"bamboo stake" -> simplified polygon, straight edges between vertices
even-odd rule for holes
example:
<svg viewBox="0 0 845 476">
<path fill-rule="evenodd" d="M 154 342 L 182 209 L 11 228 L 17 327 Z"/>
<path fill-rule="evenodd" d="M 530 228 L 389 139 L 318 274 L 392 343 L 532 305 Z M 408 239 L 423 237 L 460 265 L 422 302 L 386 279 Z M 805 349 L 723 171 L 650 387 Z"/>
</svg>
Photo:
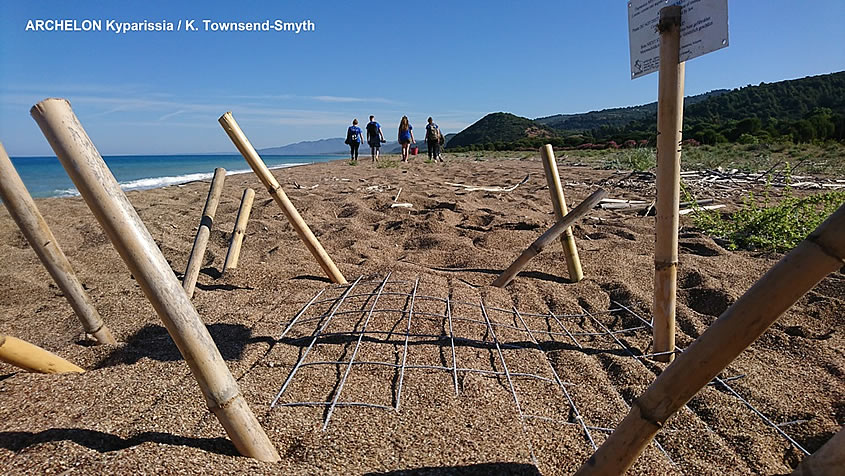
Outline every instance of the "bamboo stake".
<svg viewBox="0 0 845 476">
<path fill-rule="evenodd" d="M 683 116 L 684 63 L 679 63 L 681 7 L 676 5 L 661 8 L 658 28 L 660 32 L 660 56 L 658 106 L 657 164 L 656 183 L 657 188 L 656 213 L 655 271 L 653 312 L 654 318 L 653 332 L 655 353 L 674 351 L 675 333 L 675 318 L 677 283 L 680 163 L 681 152 L 680 147 Z M 669 362 L 675 357 L 673 353 L 655 355 L 654 360 Z"/>
<path fill-rule="evenodd" d="M 841 268 L 845 262 L 845 206 L 844 204 L 809 236 L 776 264 L 730 307 L 670 365 L 666 368 L 634 403 L 629 413 L 617 427 L 613 433 L 576 474 L 585 475 L 601 475 L 622 474 L 629 468 L 666 421 L 753 342 L 784 312 L 827 275 Z"/>
<path fill-rule="evenodd" d="M 118 184 L 65 99 L 45 99 L 33 107 L 31 113 L 70 177 L 155 309 L 188 364 L 204 395 L 208 406 L 222 424 L 240 454 L 264 461 L 278 461 L 280 457 L 241 395 L 238 385 L 226 365 L 208 331 L 154 240 Z"/>
<path fill-rule="evenodd" d="M 254 199 L 255 191 L 251 188 L 247 188 L 243 194 L 236 221 L 235 226 L 233 230 L 229 248 L 224 262 L 223 273 L 228 270 L 237 268 L 241 248 Z"/>
<path fill-rule="evenodd" d="M 29 243 L 70 304 L 86 332 L 94 337 L 99 344 L 117 344 L 109 329 L 104 323 L 89 296 L 76 276 L 70 264 L 13 165 L 1 142 L 0 145 L 0 197 L 14 220 Z"/>
<path fill-rule="evenodd" d="M 568 212 L 568 211 L 559 175 L 553 148 L 550 144 L 547 144 L 540 149 L 547 181 L 550 192 L 555 215 L 557 221 L 561 220 Z M 564 233 L 561 237 L 561 243 L 564 253 L 571 282 L 577 282 L 583 279 L 583 273 L 579 256 L 571 226 L 564 231 Z"/>
<path fill-rule="evenodd" d="M 587 213 L 607 194 L 604 189 L 598 189 L 571 211 L 557 222 L 537 239 L 504 271 L 491 283 L 491 286 L 502 288 L 506 286 L 530 260 L 541 252 L 550 243 L 562 235 L 568 227 Z"/>
<path fill-rule="evenodd" d="M 60 373 L 83 373 L 83 369 L 61 357 L 35 345 L 11 336 L 0 334 L 0 360 L 30 372 L 51 374 Z"/>
<path fill-rule="evenodd" d="M 845 468 L 845 428 L 842 428 L 820 448 L 815 452 L 801 461 L 792 474 L 794 476 L 834 476 L 841 475 L 843 468 Z"/>
<path fill-rule="evenodd" d="M 266 166 L 239 126 L 230 111 L 219 117 L 219 122 L 237 148 L 279 206 L 298 235 L 323 270 L 335 284 L 347 284 L 346 280 L 288 198 L 281 186 Z"/>
<path fill-rule="evenodd" d="M 223 188 L 226 172 L 224 168 L 215 168 L 213 177 L 203 211 L 202 217 L 188 261 L 182 284 L 188 296 L 192 297 L 194 293 L 196 284 L 207 246 L 210 237 L 210 233 Z"/>
</svg>

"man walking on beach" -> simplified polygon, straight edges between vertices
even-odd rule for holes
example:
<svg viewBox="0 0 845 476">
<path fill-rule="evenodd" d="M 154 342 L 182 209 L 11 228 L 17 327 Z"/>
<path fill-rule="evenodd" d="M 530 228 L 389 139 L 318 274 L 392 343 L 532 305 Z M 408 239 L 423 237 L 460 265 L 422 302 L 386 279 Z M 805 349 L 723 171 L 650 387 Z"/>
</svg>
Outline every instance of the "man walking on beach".
<svg viewBox="0 0 845 476">
<path fill-rule="evenodd" d="M 425 139 L 427 143 L 428 154 L 429 160 L 444 162 L 440 154 L 440 148 L 444 138 L 437 124 L 433 122 L 432 116 L 427 121 Z"/>
<path fill-rule="evenodd" d="M 380 124 L 376 122 L 373 115 L 369 116 L 370 122 L 366 125 L 367 137 L 367 141 L 371 148 L 372 161 L 374 162 L 378 159 L 380 146 L 382 143 L 386 142 L 382 133 Z"/>
</svg>

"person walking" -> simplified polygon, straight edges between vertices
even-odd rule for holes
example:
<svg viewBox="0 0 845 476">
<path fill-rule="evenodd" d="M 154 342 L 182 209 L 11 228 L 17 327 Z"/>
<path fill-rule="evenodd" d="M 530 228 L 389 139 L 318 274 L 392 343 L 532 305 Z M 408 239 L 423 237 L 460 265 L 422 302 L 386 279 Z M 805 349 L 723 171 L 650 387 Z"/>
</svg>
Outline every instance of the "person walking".
<svg viewBox="0 0 845 476">
<path fill-rule="evenodd" d="M 416 143 L 412 131 L 413 128 L 410 124 L 407 116 L 403 116 L 399 124 L 398 137 L 398 141 L 402 148 L 402 162 L 408 162 L 410 143 Z"/>
<path fill-rule="evenodd" d="M 427 121 L 425 140 L 427 144 L 428 156 L 430 160 L 443 162 L 440 152 L 441 146 L 444 140 L 443 136 L 439 129 L 438 125 L 434 123 L 432 117 L 429 117 Z"/>
<path fill-rule="evenodd" d="M 369 116 L 370 121 L 366 127 L 368 144 L 371 148 L 372 161 L 375 163 L 379 156 L 380 145 L 386 141 L 383 136 L 380 124 L 376 122 L 373 115 Z"/>
<path fill-rule="evenodd" d="M 357 162 L 359 154 L 359 147 L 362 141 L 362 130 L 358 126 L 358 121 L 356 117 L 352 122 L 352 125 L 348 128 L 346 142 L 344 142 L 350 146 L 351 161 Z"/>
</svg>

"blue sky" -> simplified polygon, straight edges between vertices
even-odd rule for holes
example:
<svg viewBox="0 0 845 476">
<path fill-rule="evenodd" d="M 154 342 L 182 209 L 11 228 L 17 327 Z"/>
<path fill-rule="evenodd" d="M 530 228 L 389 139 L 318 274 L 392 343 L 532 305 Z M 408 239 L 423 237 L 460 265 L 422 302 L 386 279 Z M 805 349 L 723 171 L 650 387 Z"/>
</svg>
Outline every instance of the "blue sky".
<svg viewBox="0 0 845 476">
<path fill-rule="evenodd" d="M 216 120 L 230 109 L 257 148 L 343 135 L 351 119 L 373 115 L 391 130 L 405 113 L 420 128 L 431 114 L 446 132 L 458 131 L 489 112 L 506 111 L 531 118 L 652 102 L 656 98 L 657 74 L 630 80 L 626 1 L 604 0 L 574 2 L 561 0 L 511 1 L 402 2 L 276 1 L 211 2 L 129 1 L 112 2 L 5 0 L 0 4 L 0 140 L 12 156 L 53 154 L 27 111 L 44 97 L 67 97 L 102 154 L 167 154 L 201 152 L 236 152 Z M 686 94 L 845 70 L 845 2 L 839 0 L 800 2 L 778 0 L 729 0 L 730 47 L 687 62 Z M 200 32 L 25 32 L 29 19 L 92 19 L 128 21 L 195 20 Z M 310 20 L 317 26 L 314 32 L 202 32 L 202 18 L 217 21 Z M 444 5 L 433 12 L 431 3 Z"/>
</svg>

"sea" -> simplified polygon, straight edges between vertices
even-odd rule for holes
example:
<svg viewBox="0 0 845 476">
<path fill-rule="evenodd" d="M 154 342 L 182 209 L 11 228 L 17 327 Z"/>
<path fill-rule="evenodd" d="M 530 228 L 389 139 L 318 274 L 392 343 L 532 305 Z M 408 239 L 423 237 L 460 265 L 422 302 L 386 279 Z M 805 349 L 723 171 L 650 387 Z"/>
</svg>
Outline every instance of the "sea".
<svg viewBox="0 0 845 476">
<path fill-rule="evenodd" d="M 239 155 L 127 155 L 123 156 L 103 156 L 104 160 L 123 190 L 150 189 L 208 179 L 212 177 L 215 168 L 222 167 L 226 169 L 227 175 L 252 172 L 245 160 Z M 12 157 L 12 162 L 32 197 L 55 197 L 78 196 L 78 192 L 57 158 L 49 157 Z M 341 159 L 343 155 L 261 156 L 268 168 L 275 169 Z"/>
</svg>

